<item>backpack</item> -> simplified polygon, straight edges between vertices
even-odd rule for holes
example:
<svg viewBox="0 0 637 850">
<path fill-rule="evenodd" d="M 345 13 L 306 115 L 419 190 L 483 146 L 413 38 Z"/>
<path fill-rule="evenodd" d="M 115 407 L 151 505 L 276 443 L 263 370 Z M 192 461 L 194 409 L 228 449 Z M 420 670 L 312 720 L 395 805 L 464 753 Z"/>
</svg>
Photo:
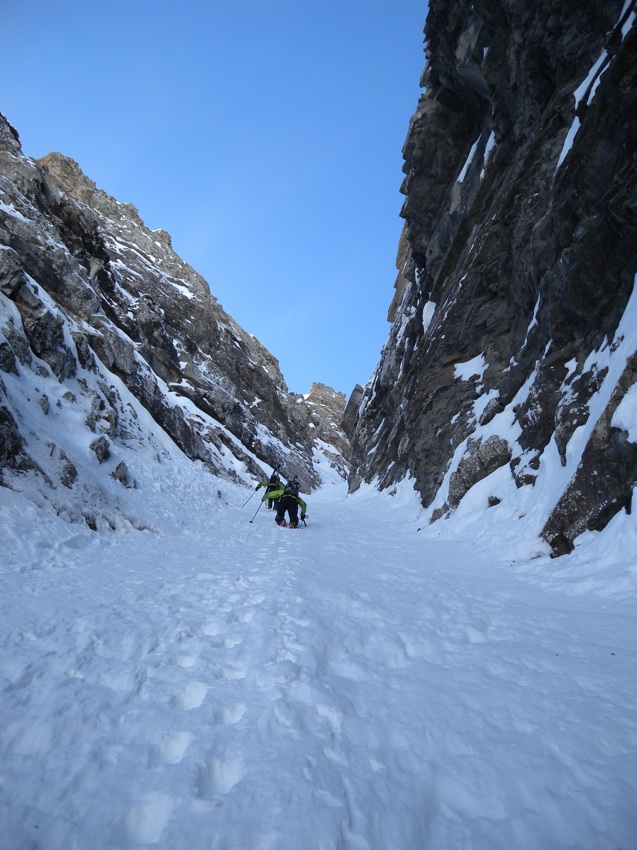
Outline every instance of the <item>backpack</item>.
<svg viewBox="0 0 637 850">
<path fill-rule="evenodd" d="M 285 495 L 291 495 L 297 497 L 299 493 L 300 487 L 298 480 L 294 477 L 288 481 L 285 487 Z"/>
</svg>

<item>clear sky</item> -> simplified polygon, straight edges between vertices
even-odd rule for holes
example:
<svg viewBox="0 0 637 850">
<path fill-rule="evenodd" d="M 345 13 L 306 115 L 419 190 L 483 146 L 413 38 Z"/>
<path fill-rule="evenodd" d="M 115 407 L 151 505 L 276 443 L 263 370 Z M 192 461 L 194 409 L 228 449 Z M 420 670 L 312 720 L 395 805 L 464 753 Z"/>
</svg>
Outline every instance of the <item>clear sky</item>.
<svg viewBox="0 0 637 850">
<path fill-rule="evenodd" d="M 176 251 L 203 276 L 227 312 L 277 357 L 290 390 L 304 394 L 318 380 L 346 394 L 370 378 L 389 330 L 386 318 L 393 291 L 396 252 L 401 228 L 402 145 L 419 95 L 419 79 L 424 66 L 423 31 L 427 9 L 426 0 L 182 0 L 111 0 L 106 4 L 75 0 L 22 0 L 0 3 L 0 109 L 18 130 L 25 154 L 34 158 L 56 150 L 76 160 L 88 177 L 117 200 L 134 204 L 148 228 L 168 231 Z"/>
</svg>

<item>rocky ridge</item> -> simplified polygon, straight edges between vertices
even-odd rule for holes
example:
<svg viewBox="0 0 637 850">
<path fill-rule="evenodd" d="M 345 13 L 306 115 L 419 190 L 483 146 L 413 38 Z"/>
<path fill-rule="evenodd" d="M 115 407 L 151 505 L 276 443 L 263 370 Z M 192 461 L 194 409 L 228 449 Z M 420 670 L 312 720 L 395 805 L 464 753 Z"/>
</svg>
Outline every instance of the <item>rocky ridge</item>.
<svg viewBox="0 0 637 850">
<path fill-rule="evenodd" d="M 45 502 L 72 519 L 87 519 L 73 493 L 93 492 L 107 471 L 127 486 L 134 486 L 134 473 L 118 457 L 118 448 L 148 439 L 154 427 L 159 456 L 166 437 L 193 460 L 198 460 L 220 477 L 255 480 L 271 467 L 298 474 L 307 492 L 321 483 L 320 463 L 332 464 L 346 475 L 348 444 L 338 424 L 346 399 L 326 386 L 316 384 L 308 398 L 289 393 L 276 359 L 224 311 L 204 280 L 173 251 L 168 233 L 147 230 L 133 205 L 120 203 L 95 186 L 74 161 L 56 153 L 35 161 L 23 155 L 17 133 L 2 116 L 0 124 L 0 468 L 3 484 L 20 489 L 20 479 L 27 474 L 39 480 Z M 77 432 L 65 435 L 65 423 L 80 423 Z"/>
<path fill-rule="evenodd" d="M 431 1 L 425 30 L 427 63 L 421 83 L 424 87 L 404 145 L 404 229 L 398 252 L 395 294 L 387 315 L 392 326 L 375 374 L 350 400 L 344 422 L 353 444 L 352 489 L 367 480 L 388 488 L 407 477 L 413 479 L 431 522 L 452 515 L 470 490 L 482 481 L 481 496 L 496 508 L 504 498 L 520 504 L 527 487 L 547 491 L 554 458 L 561 482 L 536 529 L 557 555 L 570 550 L 576 537 L 586 529 L 601 530 L 620 509 L 630 510 L 633 487 L 637 481 L 637 445 L 616 414 L 637 380 L 637 345 L 629 323 L 637 264 L 637 32 L 634 2 L 622 0 L 540 0 L 532 5 L 505 0 Z M 504 486 L 513 481 L 517 495 Z"/>
</svg>

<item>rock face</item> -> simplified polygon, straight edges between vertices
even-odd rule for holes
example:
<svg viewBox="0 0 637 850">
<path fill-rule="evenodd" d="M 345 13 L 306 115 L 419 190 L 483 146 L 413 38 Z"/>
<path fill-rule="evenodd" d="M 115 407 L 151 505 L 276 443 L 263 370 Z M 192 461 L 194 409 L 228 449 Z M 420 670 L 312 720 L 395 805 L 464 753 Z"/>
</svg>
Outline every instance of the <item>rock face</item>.
<svg viewBox="0 0 637 850">
<path fill-rule="evenodd" d="M 342 422 L 346 405 L 346 399 L 345 395 L 321 383 L 314 382 L 305 400 L 311 412 L 310 419 L 308 425 L 316 442 L 320 444 L 323 453 L 332 468 L 336 469 L 343 478 L 347 478 L 349 467 L 350 446 L 342 426 Z"/>
<path fill-rule="evenodd" d="M 123 483 L 134 480 L 124 465 L 118 465 L 116 448 L 143 431 L 140 418 L 149 416 L 189 458 L 202 461 L 212 472 L 226 477 L 262 476 L 262 463 L 299 476 L 307 493 L 320 483 L 318 441 L 329 444 L 330 460 L 346 475 L 348 445 L 337 421 L 338 395 L 319 384 L 308 399 L 288 392 L 276 359 L 227 315 L 202 278 L 173 252 L 168 233 L 147 230 L 133 206 L 119 203 L 97 188 L 72 160 L 54 153 L 36 162 L 23 156 L 16 131 L 0 116 L 0 421 L 0 472 L 6 485 L 25 473 L 37 474 L 47 487 L 77 487 L 81 458 L 72 459 L 52 430 L 55 415 L 74 422 L 81 419 L 86 436 L 76 435 L 76 443 L 84 439 L 106 471 Z"/>
<path fill-rule="evenodd" d="M 620 508 L 629 508 L 637 473 L 637 448 L 615 414 L 637 379 L 637 347 L 631 324 L 637 257 L 637 34 L 634 3 L 617 0 L 542 0 L 529 4 L 505 0 L 476 0 L 472 3 L 432 0 L 425 30 L 427 59 L 421 96 L 404 145 L 404 229 L 398 252 L 396 292 L 388 313 L 392 327 L 374 375 L 343 420 L 353 442 L 352 488 L 377 477 L 383 489 L 410 475 L 432 520 L 449 515 L 473 485 L 505 470 L 519 488 L 531 488 L 547 471 L 549 456 L 557 456 L 562 470 L 558 493 L 537 529 L 557 554 L 570 550 L 574 538 L 585 529 L 601 529 Z"/>
</svg>

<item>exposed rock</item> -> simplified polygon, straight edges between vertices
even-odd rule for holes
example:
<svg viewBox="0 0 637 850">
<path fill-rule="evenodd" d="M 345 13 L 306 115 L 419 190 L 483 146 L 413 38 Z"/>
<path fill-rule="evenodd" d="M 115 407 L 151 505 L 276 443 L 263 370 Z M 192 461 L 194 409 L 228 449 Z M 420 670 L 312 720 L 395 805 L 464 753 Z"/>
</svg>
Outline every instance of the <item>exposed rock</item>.
<svg viewBox="0 0 637 850">
<path fill-rule="evenodd" d="M 24 442 L 20 434 L 18 426 L 14 418 L 8 408 L 4 405 L 0 405 L 0 469 L 6 467 L 15 467 L 17 460 L 23 449 Z"/>
<path fill-rule="evenodd" d="M 63 451 L 60 453 L 60 457 L 64 464 L 61 476 L 60 478 L 62 485 L 70 489 L 72 488 L 78 477 L 78 470 Z"/>
<path fill-rule="evenodd" d="M 0 371 L 17 374 L 16 358 L 12 348 L 8 342 L 0 343 Z"/>
<path fill-rule="evenodd" d="M 112 473 L 112 477 L 124 484 L 127 484 L 128 480 L 128 469 L 127 465 L 123 462 L 119 462 L 116 467 Z"/>
<path fill-rule="evenodd" d="M 608 425 L 615 402 L 609 403 L 584 446 L 578 436 L 596 408 L 592 399 L 613 394 L 616 369 L 607 369 L 608 356 L 631 358 L 620 323 L 633 289 L 637 267 L 637 30 L 622 0 L 539 0 L 531 5 L 504 0 L 477 0 L 471 4 L 431 0 L 426 27 L 427 65 L 421 82 L 425 88 L 410 124 L 404 150 L 404 230 L 398 253 L 398 275 L 389 315 L 393 325 L 378 366 L 361 399 L 349 399 L 346 429 L 353 437 L 353 469 L 349 486 L 378 478 L 383 489 L 410 475 L 432 517 L 444 515 L 491 467 L 473 459 L 475 446 L 495 437 L 507 442 L 508 451 L 497 452 L 499 465 L 510 451 L 510 467 L 519 487 L 531 486 L 543 473 L 545 455 L 554 443 L 571 478 L 541 533 L 561 552 L 586 528 L 601 528 L 628 501 L 637 477 L 632 444 Z M 450 476 L 451 460 L 459 451 L 465 457 Z M 474 361 L 481 367 L 473 378 L 462 372 Z"/>
<path fill-rule="evenodd" d="M 637 382 L 637 358 L 633 358 L 620 379 L 610 400 L 593 430 L 575 474 L 555 507 L 541 534 L 552 546 L 556 555 L 571 551 L 573 538 L 585 530 L 601 530 L 622 507 L 631 513 L 633 488 L 637 482 L 637 444 L 628 440 L 628 435 L 611 424 L 612 417 L 628 389 Z"/>
<path fill-rule="evenodd" d="M 332 467 L 345 477 L 347 477 L 350 452 L 349 440 L 344 431 L 342 424 L 346 403 L 345 395 L 324 384 L 316 382 L 311 385 L 310 392 L 305 400 L 309 411 L 308 424 L 314 439 L 320 441 L 323 445 L 323 452 Z"/>
<path fill-rule="evenodd" d="M 110 443 L 105 437 L 101 436 L 90 444 L 90 448 L 95 454 L 99 463 L 101 464 L 110 457 Z"/>
<path fill-rule="evenodd" d="M 469 489 L 475 484 L 509 462 L 511 458 L 511 449 L 506 440 L 494 435 L 485 440 L 468 441 L 467 450 L 458 468 L 450 477 L 449 494 L 449 507 L 456 507 Z"/>
<path fill-rule="evenodd" d="M 358 410 L 364 394 L 364 388 L 359 384 L 357 384 L 351 394 L 343 414 L 342 422 L 342 426 L 346 434 L 351 436 L 358 417 Z"/>
<path fill-rule="evenodd" d="M 24 272 L 18 256 L 14 250 L 0 247 L 0 292 L 10 298 L 12 298 L 25 281 L 24 276 Z"/>
</svg>

